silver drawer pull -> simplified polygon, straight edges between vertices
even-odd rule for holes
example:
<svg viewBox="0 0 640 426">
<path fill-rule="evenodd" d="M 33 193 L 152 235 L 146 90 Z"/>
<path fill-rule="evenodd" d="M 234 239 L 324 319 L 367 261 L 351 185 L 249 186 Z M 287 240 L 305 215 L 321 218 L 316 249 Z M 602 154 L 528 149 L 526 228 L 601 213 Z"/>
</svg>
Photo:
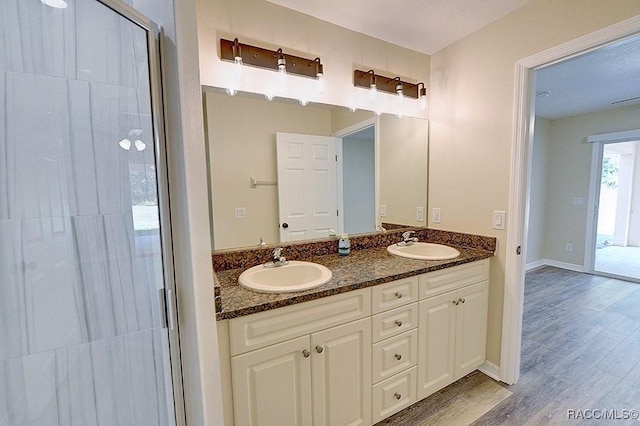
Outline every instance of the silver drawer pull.
<svg viewBox="0 0 640 426">
<path fill-rule="evenodd" d="M 401 320 L 396 320 L 395 323 L 398 327 L 401 327 L 403 323 Z"/>
<path fill-rule="evenodd" d="M 398 360 L 401 360 L 402 359 L 402 355 L 400 354 L 395 354 L 395 358 Z"/>
<path fill-rule="evenodd" d="M 401 292 L 397 292 L 396 291 L 395 296 L 400 299 L 401 297 L 402 299 L 403 295 Z"/>
<path fill-rule="evenodd" d="M 306 358 L 308 358 L 310 356 L 310 352 L 309 351 L 305 349 L 305 350 L 302 351 L 303 356 Z"/>
<path fill-rule="evenodd" d="M 403 397 L 402 396 L 401 394 L 396 392 L 395 394 L 394 392 L 394 397 L 398 400 L 399 400 Z"/>
<path fill-rule="evenodd" d="M 323 347 L 319 345 L 314 349 L 316 349 L 317 353 L 322 353 L 323 351 Z"/>
</svg>

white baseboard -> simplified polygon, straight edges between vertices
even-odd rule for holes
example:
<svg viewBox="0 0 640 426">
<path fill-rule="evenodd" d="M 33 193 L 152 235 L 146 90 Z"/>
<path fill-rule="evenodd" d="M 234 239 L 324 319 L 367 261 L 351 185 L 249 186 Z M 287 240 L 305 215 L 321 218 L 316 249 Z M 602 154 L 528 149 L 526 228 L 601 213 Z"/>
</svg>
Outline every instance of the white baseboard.
<svg viewBox="0 0 640 426">
<path fill-rule="evenodd" d="M 500 370 L 499 366 L 498 366 L 493 363 L 489 361 L 485 361 L 483 364 L 478 367 L 479 370 L 490 377 L 498 381 L 502 381 L 500 379 Z"/>
<path fill-rule="evenodd" d="M 537 268 L 541 266 L 551 266 L 559 268 L 573 271 L 578 272 L 586 272 L 586 268 L 582 265 L 574 264 L 548 259 L 540 259 L 540 260 L 529 263 L 525 265 L 525 271 Z"/>
<path fill-rule="evenodd" d="M 525 266 L 525 271 L 528 271 L 545 265 L 545 259 L 541 259 L 527 264 Z"/>
</svg>

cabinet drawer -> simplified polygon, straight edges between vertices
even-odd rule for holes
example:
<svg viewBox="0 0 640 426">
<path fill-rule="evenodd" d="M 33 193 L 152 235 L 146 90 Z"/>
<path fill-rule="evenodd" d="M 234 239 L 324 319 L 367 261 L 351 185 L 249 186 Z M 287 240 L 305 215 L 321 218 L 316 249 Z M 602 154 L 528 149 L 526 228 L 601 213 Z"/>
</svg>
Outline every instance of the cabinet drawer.
<svg viewBox="0 0 640 426">
<path fill-rule="evenodd" d="M 384 419 L 413 404 L 416 400 L 416 367 L 412 367 L 411 369 L 392 377 L 373 386 L 372 409 L 372 418 L 374 424 Z"/>
<path fill-rule="evenodd" d="M 373 345 L 372 350 L 372 378 L 374 383 L 387 378 L 417 364 L 417 328 L 400 335 L 384 340 Z"/>
<path fill-rule="evenodd" d="M 474 262 L 421 275 L 419 278 L 419 299 L 423 299 L 457 289 L 468 285 L 487 280 L 489 276 L 489 259 Z"/>
<path fill-rule="evenodd" d="M 376 314 L 384 311 L 415 302 L 418 300 L 418 276 L 414 276 L 373 287 L 372 292 L 372 313 Z"/>
<path fill-rule="evenodd" d="M 399 334 L 416 327 L 418 319 L 418 315 L 417 303 L 401 307 L 372 316 L 372 341 L 377 342 L 382 340 Z"/>
<path fill-rule="evenodd" d="M 232 319 L 229 322 L 231 355 L 235 355 L 268 346 L 268 345 L 369 316 L 371 312 L 371 295 L 370 288 L 358 290 L 254 314 Z"/>
</svg>

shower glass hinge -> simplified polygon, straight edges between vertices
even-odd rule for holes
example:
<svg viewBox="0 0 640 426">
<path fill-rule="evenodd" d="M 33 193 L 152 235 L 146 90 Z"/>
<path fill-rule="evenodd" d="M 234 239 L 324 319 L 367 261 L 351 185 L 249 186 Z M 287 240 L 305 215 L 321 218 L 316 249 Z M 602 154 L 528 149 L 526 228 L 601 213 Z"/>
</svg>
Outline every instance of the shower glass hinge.
<svg viewBox="0 0 640 426">
<path fill-rule="evenodd" d="M 159 311 L 162 328 L 169 328 L 170 330 L 174 330 L 176 322 L 175 321 L 175 305 L 176 307 L 175 293 L 170 289 L 163 288 L 158 290 Z"/>
</svg>

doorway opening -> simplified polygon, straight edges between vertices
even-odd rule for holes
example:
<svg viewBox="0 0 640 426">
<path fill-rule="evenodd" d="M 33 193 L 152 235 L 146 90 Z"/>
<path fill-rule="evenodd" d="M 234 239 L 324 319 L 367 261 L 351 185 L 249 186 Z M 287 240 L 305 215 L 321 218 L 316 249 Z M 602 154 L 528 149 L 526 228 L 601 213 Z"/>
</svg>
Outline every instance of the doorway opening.
<svg viewBox="0 0 640 426">
<path fill-rule="evenodd" d="M 639 140 L 598 144 L 598 169 L 595 173 L 599 180 L 596 186 L 598 193 L 593 195 L 598 199 L 595 226 L 595 241 L 593 253 L 593 265 L 592 272 L 601 275 L 614 276 L 640 282 L 640 217 L 639 213 L 640 195 L 640 144 Z"/>
</svg>

